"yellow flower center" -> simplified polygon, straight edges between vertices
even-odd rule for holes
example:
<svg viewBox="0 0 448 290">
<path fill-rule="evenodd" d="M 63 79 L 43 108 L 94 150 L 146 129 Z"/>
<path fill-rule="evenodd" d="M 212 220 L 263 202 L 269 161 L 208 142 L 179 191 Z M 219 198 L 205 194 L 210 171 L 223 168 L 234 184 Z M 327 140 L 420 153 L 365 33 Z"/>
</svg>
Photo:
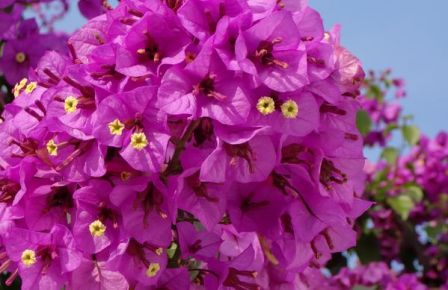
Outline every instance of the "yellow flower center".
<svg viewBox="0 0 448 290">
<path fill-rule="evenodd" d="M 31 266 L 36 263 L 36 256 L 35 251 L 28 249 L 27 249 L 23 251 L 21 256 L 21 260 L 24 265 L 28 267 Z"/>
<path fill-rule="evenodd" d="M 265 96 L 260 98 L 259 99 L 256 106 L 258 111 L 262 114 L 264 115 L 268 115 L 274 112 L 275 110 L 275 102 L 273 98 Z"/>
<path fill-rule="evenodd" d="M 150 264 L 146 272 L 146 275 L 151 278 L 155 276 L 156 276 L 160 269 L 160 264 L 158 263 L 150 263 Z"/>
<path fill-rule="evenodd" d="M 65 99 L 64 108 L 67 113 L 72 113 L 76 111 L 78 103 L 78 101 L 75 97 L 71 96 L 70 96 Z"/>
<path fill-rule="evenodd" d="M 281 105 L 281 110 L 284 117 L 290 119 L 296 118 L 298 115 L 299 110 L 298 106 L 296 102 L 292 100 L 288 100 Z"/>
<path fill-rule="evenodd" d="M 143 133 L 133 133 L 131 137 L 131 146 L 137 150 L 141 150 L 145 148 L 148 144 L 148 141 L 146 135 Z"/>
<path fill-rule="evenodd" d="M 23 78 L 19 83 L 19 86 L 22 88 L 27 84 L 28 80 L 27 78 Z"/>
<path fill-rule="evenodd" d="M 118 135 L 118 136 L 122 135 L 122 133 L 125 127 L 123 123 L 118 119 L 115 119 L 115 120 L 109 123 L 108 126 L 109 130 L 111 135 Z"/>
<path fill-rule="evenodd" d="M 15 57 L 16 62 L 18 63 L 22 63 L 26 60 L 26 56 L 25 53 L 21 52 L 18 52 Z"/>
<path fill-rule="evenodd" d="M 18 97 L 18 94 L 19 96 L 21 90 L 25 87 L 28 81 L 26 78 L 23 78 L 21 81 L 14 86 L 13 91 L 14 97 Z"/>
<path fill-rule="evenodd" d="M 89 226 L 89 230 L 92 236 L 95 237 L 99 237 L 103 236 L 106 230 L 106 226 L 99 220 L 94 220 Z"/>
<path fill-rule="evenodd" d="M 57 156 L 58 154 L 58 147 L 56 143 L 55 143 L 53 139 L 52 139 L 47 142 L 46 147 L 49 154 L 49 155 L 53 156 Z"/>
<path fill-rule="evenodd" d="M 159 257 L 163 252 L 163 248 L 160 247 L 156 249 L 155 252 Z"/>
<path fill-rule="evenodd" d="M 26 86 L 25 91 L 28 95 L 29 94 L 33 92 L 36 88 L 37 86 L 37 82 L 31 82 Z"/>
</svg>

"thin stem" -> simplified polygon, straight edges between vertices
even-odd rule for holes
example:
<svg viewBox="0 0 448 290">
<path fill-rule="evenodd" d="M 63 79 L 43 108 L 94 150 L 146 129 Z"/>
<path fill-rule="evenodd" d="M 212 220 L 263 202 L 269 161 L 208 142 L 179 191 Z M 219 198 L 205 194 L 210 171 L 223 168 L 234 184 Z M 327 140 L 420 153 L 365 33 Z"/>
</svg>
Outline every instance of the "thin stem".
<svg viewBox="0 0 448 290">
<path fill-rule="evenodd" d="M 182 137 L 176 144 L 174 153 L 171 159 L 170 159 L 166 168 L 160 175 L 161 180 L 166 183 L 167 178 L 172 175 L 176 175 L 182 173 L 182 166 L 180 163 L 181 152 L 185 149 L 185 145 L 191 137 L 194 131 L 200 123 L 200 119 L 197 120 L 192 120 Z"/>
</svg>

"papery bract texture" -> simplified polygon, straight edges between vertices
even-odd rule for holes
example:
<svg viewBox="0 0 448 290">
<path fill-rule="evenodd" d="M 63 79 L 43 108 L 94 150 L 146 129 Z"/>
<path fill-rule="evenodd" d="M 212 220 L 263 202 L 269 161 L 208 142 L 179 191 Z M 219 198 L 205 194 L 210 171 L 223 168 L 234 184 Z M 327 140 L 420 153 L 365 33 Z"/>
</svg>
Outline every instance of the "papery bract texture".
<svg viewBox="0 0 448 290">
<path fill-rule="evenodd" d="M 325 264 L 333 253 L 343 251 L 355 245 L 354 221 L 371 205 L 360 198 L 363 190 L 363 139 L 356 128 L 356 114 L 360 107 L 356 93 L 364 76 L 359 61 L 340 45 L 338 32 L 325 32 L 319 14 L 303 1 L 192 0 L 180 1 L 124 0 L 114 9 L 92 19 L 68 40 L 69 56 L 48 51 L 40 61 L 33 56 L 41 52 L 32 48 L 33 38 L 8 43 L 0 66 L 16 66 L 18 48 L 24 51 L 33 68 L 28 78 L 21 80 L 12 72 L 7 77 L 16 84 L 14 102 L 6 106 L 0 126 L 0 230 L 2 269 L 21 277 L 25 289 L 165 289 L 295 289 L 304 270 Z M 80 6 L 91 18 L 105 8 L 92 1 L 81 1 Z"/>
</svg>

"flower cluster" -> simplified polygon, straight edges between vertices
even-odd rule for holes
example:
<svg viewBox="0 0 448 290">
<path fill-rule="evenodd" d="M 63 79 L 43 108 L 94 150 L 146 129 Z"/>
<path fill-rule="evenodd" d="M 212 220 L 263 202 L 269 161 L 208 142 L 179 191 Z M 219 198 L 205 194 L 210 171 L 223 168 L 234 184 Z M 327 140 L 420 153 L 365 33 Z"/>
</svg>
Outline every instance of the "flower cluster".
<svg viewBox="0 0 448 290">
<path fill-rule="evenodd" d="M 428 201 L 434 203 L 441 201 L 440 198 L 448 193 L 448 134 L 445 132 L 440 132 L 433 140 L 425 136 L 421 137 L 417 146 L 414 147 L 409 155 L 404 157 L 401 163 L 402 172 L 406 172 L 412 176 L 415 177 L 416 181 L 425 191 Z"/>
<path fill-rule="evenodd" d="M 12 91 L 13 85 L 29 74 L 29 70 L 37 65 L 40 59 L 46 51 L 50 49 L 65 53 L 66 49 L 65 43 L 68 37 L 63 34 L 52 32 L 42 33 L 45 28 L 49 29 L 55 20 L 63 16 L 67 10 L 63 0 L 26 1 L 4 0 L 0 2 L 0 106 L 0 112 L 2 112 L 4 104 L 12 101 L 13 97 Z M 37 12 L 41 5 L 51 5 L 55 3 L 59 4 L 61 11 L 55 15 L 43 12 L 37 13 L 36 18 L 24 17 L 25 12 L 30 10 L 26 8 L 32 3 Z"/>
<path fill-rule="evenodd" d="M 371 196 L 385 205 L 377 208 L 370 213 L 373 219 L 375 227 L 382 227 L 379 232 L 382 256 L 389 260 L 399 259 L 401 249 L 408 244 L 407 248 L 412 248 L 416 253 L 416 257 L 423 268 L 424 280 L 430 285 L 439 286 L 446 283 L 448 276 L 448 250 L 444 245 L 448 237 L 448 230 L 446 226 L 448 219 L 448 208 L 447 204 L 448 196 L 448 147 L 447 136 L 446 132 L 441 132 L 433 139 L 422 136 L 417 145 L 412 148 L 409 154 L 398 158 L 394 165 L 387 165 L 382 161 L 377 167 L 379 171 L 371 176 L 374 180 L 368 191 Z M 406 233 L 415 233 L 412 229 L 417 226 L 422 228 L 426 234 L 424 239 L 409 245 L 409 240 Z M 405 211 L 405 219 L 410 225 L 406 224 L 399 215 Z M 401 200 L 401 204 L 395 202 Z"/>
<path fill-rule="evenodd" d="M 373 262 L 365 266 L 361 265 L 353 269 L 343 268 L 337 275 L 330 277 L 325 277 L 322 273 L 315 269 L 307 269 L 302 275 L 298 283 L 302 288 L 315 290 L 320 289 L 336 290 L 355 289 L 373 289 L 396 290 L 403 290 L 407 289 L 420 290 L 425 290 L 430 289 L 421 283 L 416 275 L 407 273 L 403 274 L 399 274 L 392 270 L 384 262 Z"/>
<path fill-rule="evenodd" d="M 368 114 L 367 126 L 365 134 L 365 145 L 371 147 L 378 145 L 384 147 L 392 139 L 393 131 L 401 126 L 407 119 L 401 116 L 402 108 L 399 101 L 407 95 L 404 87 L 405 83 L 402 79 L 396 78 L 391 78 L 391 70 L 386 70 L 378 76 L 372 71 L 370 71 L 364 83 L 360 101 L 367 118 Z M 392 89 L 394 89 L 394 93 L 392 95 Z"/>
<path fill-rule="evenodd" d="M 24 76 L 28 75 L 29 69 L 36 66 L 45 52 L 50 49 L 62 52 L 66 50 L 64 43 L 66 39 L 65 35 L 49 34 L 40 34 L 36 21 L 32 19 L 17 22 L 16 20 L 12 20 L 12 26 L 2 35 L 0 37 L 4 42 L 2 46 L 3 50 L 0 59 L 0 70 L 4 75 L 5 80 L 9 84 L 13 84 L 19 82 Z M 40 43 L 40 45 L 35 45 L 36 43 Z"/>
<path fill-rule="evenodd" d="M 338 255 L 325 266 L 333 273 L 340 273 L 326 282 L 339 280 L 338 285 L 343 288 L 355 287 L 355 283 L 367 287 L 380 286 L 385 289 L 390 286 L 367 283 L 358 274 L 366 269 L 377 268 L 388 272 L 386 265 L 393 265 L 395 270 L 402 268 L 408 278 L 438 289 L 447 289 L 448 250 L 445 245 L 448 240 L 448 205 L 448 140 L 446 132 L 442 132 L 432 139 L 421 135 L 417 127 L 410 124 L 413 116 L 403 116 L 401 108 L 397 100 L 405 95 L 402 80 L 390 78 L 390 71 L 385 71 L 378 79 L 373 72 L 365 82 L 361 100 L 364 111 L 358 112 L 358 125 L 363 132 L 365 145 L 369 147 L 379 146 L 381 150 L 380 159 L 377 163 L 366 162 L 367 183 L 365 193 L 376 204 L 356 223 L 357 230 L 360 235 L 357 247 L 348 253 L 351 260 L 358 258 L 362 265 L 350 270 L 339 270 L 341 266 L 351 265 L 342 255 Z M 396 94 L 392 101 L 389 97 L 391 88 L 396 88 Z M 396 147 L 398 136 L 397 132 L 401 132 L 401 148 Z M 394 285 L 398 290 L 402 286 Z M 352 273 L 357 273 L 355 279 Z"/>
<path fill-rule="evenodd" d="M 67 53 L 66 42 L 68 37 L 63 33 L 54 31 L 54 23 L 65 16 L 69 8 L 68 0 L 0 0 L 0 7 L 0 112 L 3 111 L 3 105 L 10 102 L 13 96 L 9 93 L 13 85 L 28 75 L 29 70 L 37 65 L 39 60 L 47 50 L 54 50 L 64 54 Z M 80 11 L 85 17 L 90 18 L 101 14 L 111 8 L 107 1 L 99 0 L 79 0 L 78 5 Z"/>
<path fill-rule="evenodd" d="M 16 99 L 6 107 L 0 129 L 0 204 L 1 270 L 10 272 L 9 284 L 19 274 L 24 289 L 106 289 L 281 289 L 294 286 L 304 268 L 322 266 L 334 254 L 355 245 L 354 220 L 371 205 L 360 198 L 364 183 L 362 146 L 363 140 L 356 127 L 357 95 L 364 76 L 358 60 L 339 44 L 339 30 L 325 32 L 319 14 L 301 1 L 196 0 L 178 1 L 152 1 L 126 0 L 105 14 L 91 20 L 68 40 L 70 58 L 52 51 L 47 53 L 27 78 L 18 82 L 14 89 Z"/>
</svg>

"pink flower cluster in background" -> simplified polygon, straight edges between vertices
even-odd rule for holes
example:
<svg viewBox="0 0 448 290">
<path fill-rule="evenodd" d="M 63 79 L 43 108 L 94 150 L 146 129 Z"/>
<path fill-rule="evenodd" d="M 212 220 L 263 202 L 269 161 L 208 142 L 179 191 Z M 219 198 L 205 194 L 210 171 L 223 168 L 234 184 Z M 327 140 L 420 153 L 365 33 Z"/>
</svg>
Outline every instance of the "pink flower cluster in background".
<svg viewBox="0 0 448 290">
<path fill-rule="evenodd" d="M 298 276 L 295 285 L 297 289 L 420 289 L 448 289 L 448 250 L 446 246 L 448 241 L 448 141 L 446 132 L 441 132 L 434 138 L 425 137 L 412 123 L 412 116 L 403 114 L 398 99 L 404 96 L 404 82 L 391 78 L 389 69 L 378 78 L 372 71 L 364 83 L 361 100 L 362 108 L 357 115 L 357 124 L 364 137 L 364 143 L 367 148 L 381 149 L 377 163 L 367 162 L 365 168 L 367 179 L 365 194 L 374 204 L 362 217 L 357 220 L 355 228 L 358 234 L 357 246 L 341 254 L 334 255 L 323 268 L 311 265 Z M 394 88 L 396 95 L 389 94 Z"/>
<path fill-rule="evenodd" d="M 384 70 L 379 76 L 372 71 L 370 71 L 363 87 L 362 94 L 360 99 L 362 108 L 368 115 L 371 121 L 371 126 L 364 139 L 365 145 L 371 147 L 378 145 L 383 147 L 391 141 L 393 132 L 401 122 L 402 112 L 402 107 L 399 102 L 402 98 L 406 97 L 405 84 L 404 80 L 390 77 L 391 70 Z M 391 89 L 395 90 L 392 98 Z"/>
<path fill-rule="evenodd" d="M 396 290 L 405 290 L 409 289 L 416 290 L 427 290 L 428 288 L 418 280 L 418 277 L 412 274 L 399 274 L 389 268 L 387 264 L 383 262 L 373 262 L 366 265 L 360 265 L 355 268 L 343 268 L 337 275 L 330 277 L 324 276 L 319 270 L 313 269 L 309 269 L 303 273 L 300 282 L 298 283 L 299 287 L 305 287 L 305 289 L 317 290 L 318 289 L 338 290 L 355 289 L 373 289 Z"/>
<path fill-rule="evenodd" d="M 446 132 L 440 132 L 433 140 L 423 135 L 419 140 L 418 144 L 413 147 L 410 152 L 401 156 L 392 164 L 381 162 L 377 165 L 375 171 L 369 174 L 370 185 L 367 192 L 379 204 L 368 214 L 373 218 L 374 226 L 378 231 L 383 261 L 402 260 L 400 252 L 404 247 L 412 248 L 419 264 L 423 267 L 422 278 L 427 284 L 447 287 L 448 270 L 448 263 L 446 243 L 448 239 L 448 230 L 447 226 L 448 216 L 448 147 L 447 136 Z M 415 227 L 420 227 L 425 233 L 423 240 L 418 238 Z M 406 211 L 405 222 L 393 211 Z M 409 243 L 409 234 L 418 240 Z M 394 200 L 400 200 L 402 204 L 395 204 Z"/>
</svg>

